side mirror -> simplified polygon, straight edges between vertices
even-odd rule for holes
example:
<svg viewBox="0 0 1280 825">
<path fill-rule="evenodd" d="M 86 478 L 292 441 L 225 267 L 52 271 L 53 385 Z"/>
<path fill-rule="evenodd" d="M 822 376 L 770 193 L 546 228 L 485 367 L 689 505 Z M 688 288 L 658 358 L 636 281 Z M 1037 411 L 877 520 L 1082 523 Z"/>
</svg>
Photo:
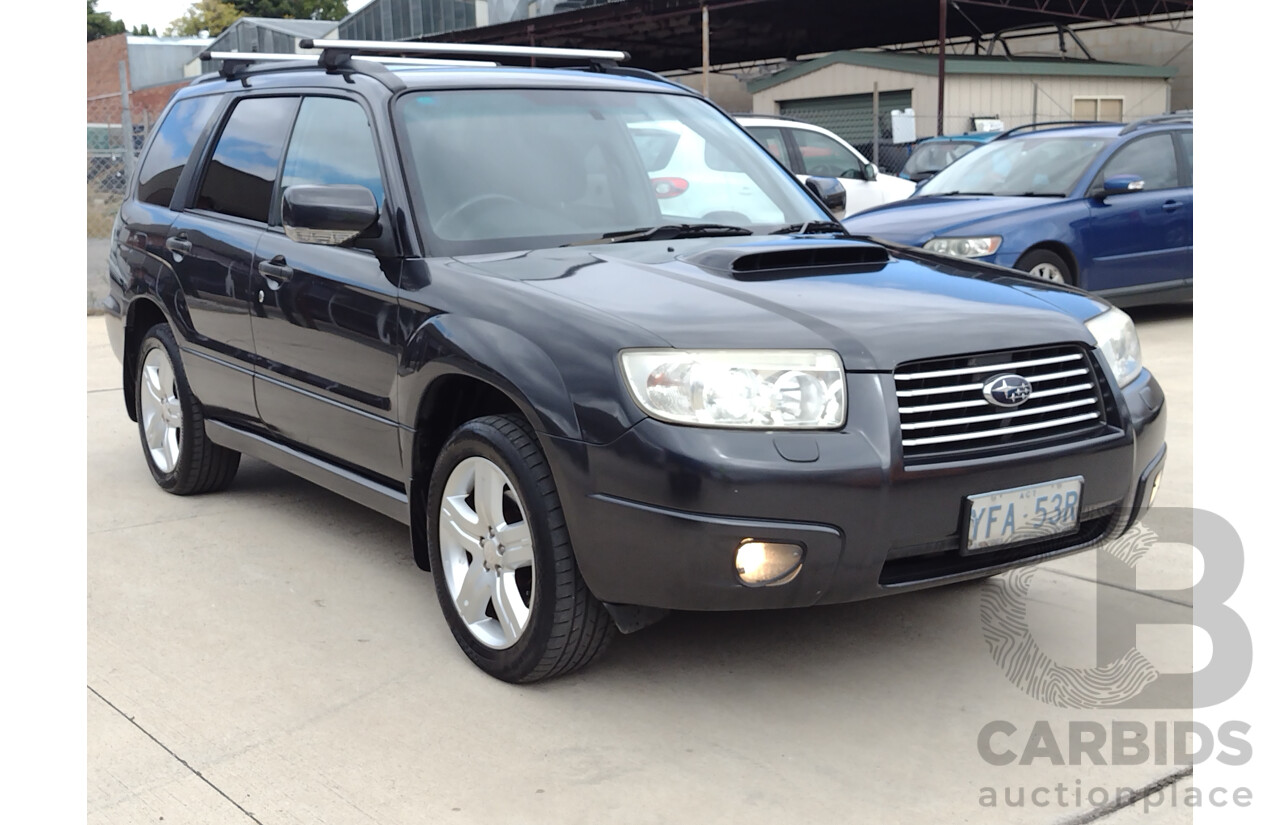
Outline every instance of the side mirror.
<svg viewBox="0 0 1280 825">
<path fill-rule="evenodd" d="M 378 220 L 379 208 L 372 192 L 367 187 L 356 185 L 294 185 L 284 190 L 282 220 L 286 235 L 292 240 L 303 243 L 330 245 L 342 245 L 357 238 Z"/>
<path fill-rule="evenodd" d="M 844 187 L 837 178 L 811 176 L 804 181 L 804 185 L 823 203 L 834 213 L 839 215 L 846 209 L 847 197 Z"/>
<path fill-rule="evenodd" d="M 870 182 L 877 179 L 879 172 L 878 167 L 873 163 L 868 162 L 864 168 L 864 179 Z"/>
<path fill-rule="evenodd" d="M 1122 194 L 1144 190 L 1145 182 L 1140 176 L 1132 174 L 1120 174 L 1106 178 L 1103 183 L 1101 189 L 1094 191 L 1098 197 L 1107 197 L 1113 195 Z"/>
</svg>

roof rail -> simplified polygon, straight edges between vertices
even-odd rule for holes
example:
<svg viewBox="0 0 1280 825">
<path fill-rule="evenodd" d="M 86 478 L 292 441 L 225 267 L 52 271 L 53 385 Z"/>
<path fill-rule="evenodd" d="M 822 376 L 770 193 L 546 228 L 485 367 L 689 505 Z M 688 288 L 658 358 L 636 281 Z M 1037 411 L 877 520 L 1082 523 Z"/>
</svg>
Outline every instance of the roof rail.
<svg viewBox="0 0 1280 825">
<path fill-rule="evenodd" d="M 1042 128 L 1070 126 L 1121 126 L 1121 123 L 1108 121 L 1070 120 L 1054 121 L 1026 124 L 1012 128 L 1001 133 L 991 140 L 1001 140 L 1021 132 L 1032 131 Z"/>
<path fill-rule="evenodd" d="M 299 47 L 306 49 L 321 49 L 320 66 L 334 67 L 353 57 L 365 57 L 370 55 L 472 58 L 502 62 L 512 61 L 525 62 L 547 61 L 558 62 L 586 61 L 608 66 L 630 59 L 626 51 L 595 50 L 461 43 L 382 41 L 372 41 L 306 38 L 299 41 Z"/>
<path fill-rule="evenodd" d="M 216 60 L 222 61 L 219 71 L 220 76 L 231 78 L 240 76 L 244 69 L 255 64 L 273 62 L 306 62 L 308 66 L 319 66 L 321 55 L 311 53 L 214 52 L 206 50 L 198 55 L 201 61 Z M 457 60 L 430 58 L 417 58 L 371 55 L 361 55 L 360 59 L 383 64 L 398 65 L 449 66 L 492 67 L 499 65 L 493 61 Z"/>
<path fill-rule="evenodd" d="M 1125 126 L 1119 133 L 1123 136 L 1146 126 L 1174 123 L 1193 123 L 1192 114 L 1187 111 L 1140 118 Z"/>
<path fill-rule="evenodd" d="M 755 112 L 733 112 L 729 114 L 734 118 L 741 117 L 748 117 L 765 118 L 814 125 L 795 117 L 786 115 Z"/>
</svg>

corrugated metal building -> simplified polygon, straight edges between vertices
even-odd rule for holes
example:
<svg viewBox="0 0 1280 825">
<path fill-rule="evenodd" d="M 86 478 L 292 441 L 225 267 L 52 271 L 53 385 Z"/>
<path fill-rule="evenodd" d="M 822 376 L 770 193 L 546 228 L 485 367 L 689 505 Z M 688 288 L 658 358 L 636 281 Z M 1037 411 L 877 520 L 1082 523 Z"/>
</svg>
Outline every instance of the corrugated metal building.
<svg viewBox="0 0 1280 825">
<path fill-rule="evenodd" d="M 977 119 L 998 119 L 1005 128 L 1036 122 L 1075 119 L 1130 120 L 1169 111 L 1170 81 L 1177 68 L 1084 60 L 963 55 L 949 55 L 945 63 L 944 133 L 975 131 Z M 937 134 L 937 55 L 846 50 L 802 63 L 748 83 L 754 113 L 791 116 L 828 128 L 862 149 L 871 146 L 877 131 L 873 126 L 873 107 L 878 96 L 880 148 L 905 143 L 904 132 L 913 132 L 912 140 Z M 914 110 L 909 130 L 900 128 L 895 138 L 892 111 Z"/>
<path fill-rule="evenodd" d="M 405 40 L 583 8 L 618 0 L 376 0 L 343 19 L 339 25 L 339 37 L 343 39 L 386 40 Z"/>
<path fill-rule="evenodd" d="M 155 37 L 127 35 L 128 66 L 133 89 L 140 89 L 155 85 L 168 84 L 183 78 L 183 67 L 201 51 L 208 47 L 213 41 L 207 38 L 189 37 Z"/>
</svg>

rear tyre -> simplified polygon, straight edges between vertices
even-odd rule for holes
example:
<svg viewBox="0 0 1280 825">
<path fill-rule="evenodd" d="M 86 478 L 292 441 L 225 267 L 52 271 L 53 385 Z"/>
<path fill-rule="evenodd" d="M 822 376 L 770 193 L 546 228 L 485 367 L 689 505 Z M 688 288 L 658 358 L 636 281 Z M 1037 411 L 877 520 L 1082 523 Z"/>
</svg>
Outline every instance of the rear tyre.
<svg viewBox="0 0 1280 825">
<path fill-rule="evenodd" d="M 611 617 L 590 592 L 578 571 L 551 471 L 528 423 L 516 415 L 478 417 L 455 430 L 436 461 L 428 491 L 428 552 L 438 600 L 454 638 L 473 663 L 491 675 L 508 682 L 527 683 L 561 675 L 583 667 L 602 653 L 617 633 Z"/>
<path fill-rule="evenodd" d="M 1074 278 L 1068 264 L 1058 255 L 1046 249 L 1033 249 L 1021 256 L 1015 265 L 1016 268 L 1041 279 L 1060 284 L 1074 285 Z"/>
<path fill-rule="evenodd" d="M 134 385 L 135 407 L 144 456 L 155 481 L 163 489 L 178 496 L 218 491 L 226 488 L 234 480 L 241 454 L 210 442 L 204 431 L 204 414 L 187 381 L 176 341 L 168 324 L 159 324 L 148 330 L 139 347 Z"/>
</svg>

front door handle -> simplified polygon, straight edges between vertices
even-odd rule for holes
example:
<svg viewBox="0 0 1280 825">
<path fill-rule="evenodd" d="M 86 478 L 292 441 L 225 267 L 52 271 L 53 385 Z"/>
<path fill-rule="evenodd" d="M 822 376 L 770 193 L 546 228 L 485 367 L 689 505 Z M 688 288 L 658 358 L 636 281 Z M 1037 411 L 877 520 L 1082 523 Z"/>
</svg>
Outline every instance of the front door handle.
<svg viewBox="0 0 1280 825">
<path fill-rule="evenodd" d="M 283 256 L 277 256 L 269 261 L 263 261 L 259 263 L 258 268 L 259 273 L 268 279 L 270 285 L 277 289 L 279 284 L 290 280 L 294 273 L 293 268 L 287 265 L 286 260 Z"/>
<path fill-rule="evenodd" d="M 1182 206 L 1181 202 L 1174 200 L 1169 200 L 1164 203 L 1162 207 L 1163 211 L 1168 212 L 1172 212 L 1177 210 Z"/>
<path fill-rule="evenodd" d="M 175 253 L 180 254 L 189 254 L 193 247 L 192 243 L 183 235 L 167 237 L 165 244 L 166 248 Z"/>
</svg>

